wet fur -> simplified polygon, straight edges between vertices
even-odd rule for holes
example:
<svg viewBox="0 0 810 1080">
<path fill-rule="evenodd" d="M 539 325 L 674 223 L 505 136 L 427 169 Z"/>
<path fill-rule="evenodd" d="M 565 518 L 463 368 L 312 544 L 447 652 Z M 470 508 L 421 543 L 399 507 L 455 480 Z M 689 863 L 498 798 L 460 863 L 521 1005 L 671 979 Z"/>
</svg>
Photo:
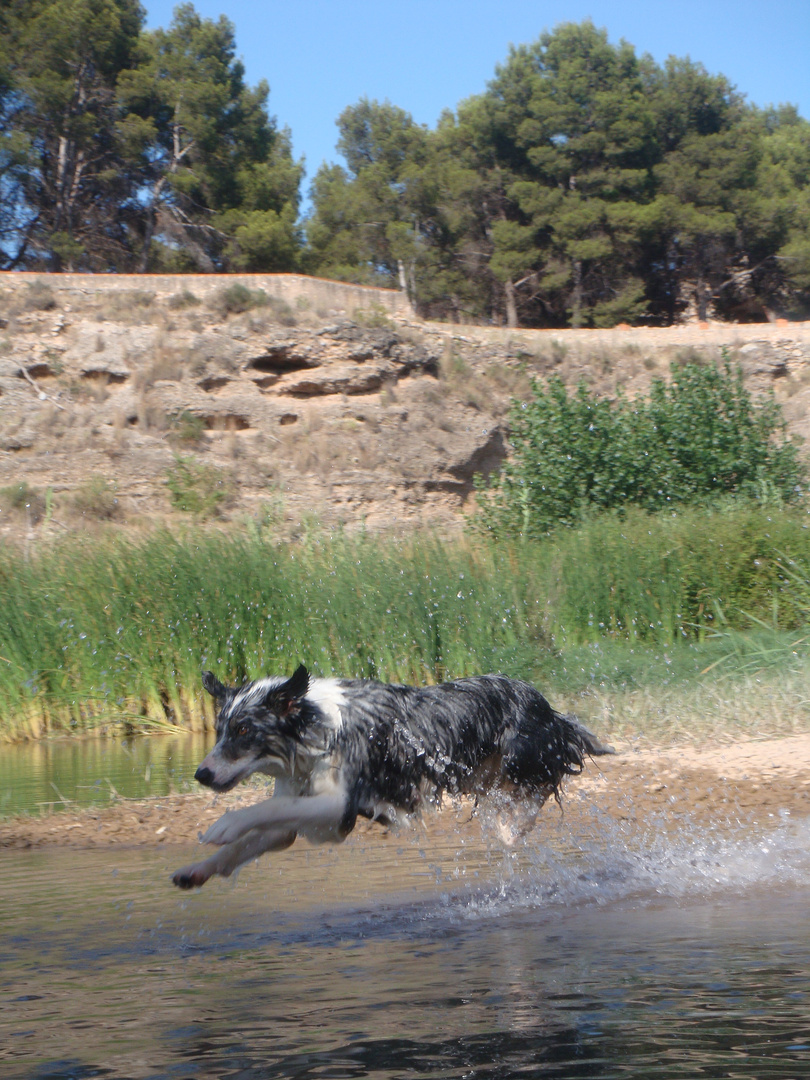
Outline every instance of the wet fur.
<svg viewBox="0 0 810 1080">
<path fill-rule="evenodd" d="M 557 798 L 563 778 L 581 772 L 586 756 L 611 752 L 573 718 L 558 714 L 532 685 L 500 675 L 486 675 L 428 687 L 391 685 L 369 680 L 313 679 L 302 665 L 289 679 L 272 677 L 233 688 L 225 687 L 209 672 L 203 673 L 203 685 L 218 703 L 217 741 L 196 772 L 196 779 L 216 791 L 226 791 L 256 771 L 276 777 L 273 797 L 258 804 L 224 814 L 201 839 L 219 848 L 207 859 L 179 870 L 172 879 L 182 889 L 201 885 L 214 874 L 228 876 L 239 866 L 268 851 L 287 848 L 299 834 L 315 842 L 340 842 L 353 830 L 358 816 L 391 825 L 399 812 L 411 814 L 439 801 L 443 793 L 483 795 L 496 788 L 532 803 L 535 813 L 551 793 Z"/>
</svg>

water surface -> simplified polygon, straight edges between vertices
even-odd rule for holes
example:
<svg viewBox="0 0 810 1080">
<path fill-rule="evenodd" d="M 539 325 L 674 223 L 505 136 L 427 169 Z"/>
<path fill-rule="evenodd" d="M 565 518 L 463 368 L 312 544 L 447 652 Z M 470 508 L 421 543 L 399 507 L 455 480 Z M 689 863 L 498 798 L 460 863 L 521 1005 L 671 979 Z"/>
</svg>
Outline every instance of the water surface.
<svg viewBox="0 0 810 1080">
<path fill-rule="evenodd" d="M 213 735 L 179 733 L 175 735 L 138 736 L 125 739 L 79 736 L 46 739 L 4 746 L 0 759 L 0 816 L 53 811 L 75 806 L 101 805 L 118 795 L 130 798 L 161 796 L 174 789 L 183 791 L 213 740 Z"/>
<path fill-rule="evenodd" d="M 667 1077 L 800 1078 L 810 1074 L 810 824 L 786 818 L 771 834 L 708 835 L 698 831 L 638 836 L 607 820 L 577 836 L 549 819 L 517 853 L 472 840 L 469 830 L 452 831 L 426 848 L 419 833 L 391 843 L 353 837 L 340 849 L 295 847 L 245 869 L 236 883 L 216 881 L 190 896 L 170 889 L 168 875 L 191 850 L 37 851 L 5 853 L 0 981 L 5 1004 L 0 1021 L 0 1069 L 9 1078 L 335 1078 L 476 1077 L 634 1078 Z"/>
</svg>

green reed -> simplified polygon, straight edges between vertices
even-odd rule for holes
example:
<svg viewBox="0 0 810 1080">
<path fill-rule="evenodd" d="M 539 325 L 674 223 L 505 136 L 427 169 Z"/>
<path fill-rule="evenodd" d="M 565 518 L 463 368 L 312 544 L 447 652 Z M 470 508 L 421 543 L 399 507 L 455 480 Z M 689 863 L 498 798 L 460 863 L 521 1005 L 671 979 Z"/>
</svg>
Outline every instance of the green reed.
<svg viewBox="0 0 810 1080">
<path fill-rule="evenodd" d="M 783 567 L 810 565 L 810 531 L 803 513 L 747 510 L 730 513 L 602 517 L 535 543 L 493 543 L 479 538 L 444 541 L 426 536 L 399 543 L 377 537 L 320 536 L 295 544 L 280 544 L 254 534 L 242 537 L 204 532 L 179 537 L 164 532 L 135 542 L 115 536 L 66 542 L 29 557 L 7 551 L 0 560 L 0 737 L 16 738 L 103 726 L 119 730 L 181 726 L 194 729 L 210 725 L 214 714 L 200 689 L 200 669 L 211 668 L 225 682 L 290 670 L 301 660 L 315 672 L 421 683 L 497 669 L 531 678 L 549 669 L 549 658 L 605 639 L 658 646 L 711 634 L 721 612 L 727 626 L 743 628 L 754 618 L 783 629 L 807 623 L 806 599 Z"/>
</svg>

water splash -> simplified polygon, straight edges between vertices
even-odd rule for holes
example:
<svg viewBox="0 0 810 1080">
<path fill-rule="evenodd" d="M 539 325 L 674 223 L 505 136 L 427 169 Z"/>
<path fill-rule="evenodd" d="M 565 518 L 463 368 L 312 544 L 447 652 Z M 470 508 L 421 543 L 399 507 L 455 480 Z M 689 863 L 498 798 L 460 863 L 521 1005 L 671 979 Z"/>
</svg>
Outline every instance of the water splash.
<svg viewBox="0 0 810 1080">
<path fill-rule="evenodd" d="M 465 895 L 447 896 L 436 909 L 446 915 L 450 904 L 457 918 L 478 919 L 522 909 L 547 909 L 553 911 L 574 906 L 670 901 L 681 902 L 719 898 L 731 893 L 736 896 L 761 888 L 798 888 L 810 885 L 810 818 L 793 819 L 784 811 L 777 826 L 769 830 L 745 825 L 731 832 L 728 827 L 708 829 L 687 822 L 674 829 L 656 821 L 640 831 L 605 817 L 596 831 L 589 827 L 583 835 L 558 836 L 553 842 L 538 842 L 534 835 L 527 836 L 516 850 L 501 847 L 500 870 L 489 885 Z"/>
</svg>

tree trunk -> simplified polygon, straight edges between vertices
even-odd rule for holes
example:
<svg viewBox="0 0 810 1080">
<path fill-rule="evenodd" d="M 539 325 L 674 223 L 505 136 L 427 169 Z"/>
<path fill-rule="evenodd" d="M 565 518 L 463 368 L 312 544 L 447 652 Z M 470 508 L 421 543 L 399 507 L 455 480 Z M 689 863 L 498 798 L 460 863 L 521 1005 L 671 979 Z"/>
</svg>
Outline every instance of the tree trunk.
<svg viewBox="0 0 810 1080">
<path fill-rule="evenodd" d="M 504 286 L 505 292 L 506 308 L 507 326 L 510 328 L 517 328 L 519 324 L 518 319 L 516 296 L 516 291 L 513 282 L 507 281 Z"/>
<path fill-rule="evenodd" d="M 156 212 L 154 206 L 150 206 L 147 211 L 145 237 L 144 235 L 143 247 L 137 270 L 138 273 L 145 274 L 147 271 L 152 239 L 154 234 Z"/>
<path fill-rule="evenodd" d="M 412 305 L 416 308 L 416 262 L 414 258 L 408 261 L 407 270 L 407 276 L 408 296 Z"/>
<path fill-rule="evenodd" d="M 573 287 L 571 300 L 572 304 L 571 326 L 575 328 L 582 326 L 582 262 L 579 260 L 574 260 L 573 265 Z"/>
</svg>

